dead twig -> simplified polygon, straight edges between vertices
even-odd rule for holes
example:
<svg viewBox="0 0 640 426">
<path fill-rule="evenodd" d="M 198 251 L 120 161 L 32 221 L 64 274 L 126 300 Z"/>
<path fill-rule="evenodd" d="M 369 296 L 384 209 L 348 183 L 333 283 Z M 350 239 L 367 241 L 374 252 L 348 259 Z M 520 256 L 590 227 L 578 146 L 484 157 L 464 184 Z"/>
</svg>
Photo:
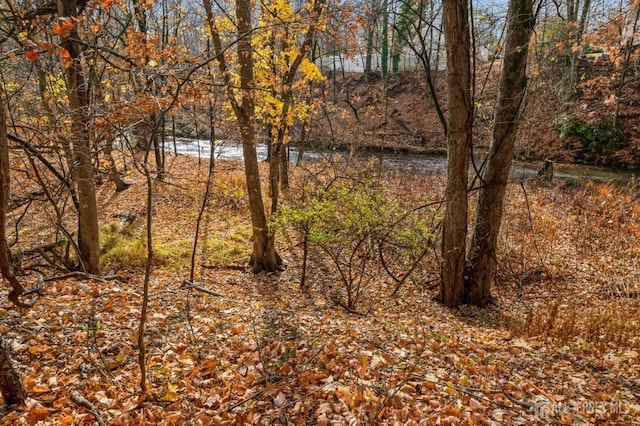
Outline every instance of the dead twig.
<svg viewBox="0 0 640 426">
<path fill-rule="evenodd" d="M 182 284 L 181 288 L 189 290 L 196 290 L 215 297 L 220 297 L 228 300 L 235 301 L 235 299 L 230 298 L 226 296 L 215 292 L 205 288 L 192 282 L 188 280 L 184 280 Z"/>
<path fill-rule="evenodd" d="M 247 271 L 247 267 L 242 265 L 208 265 L 204 264 L 200 266 L 204 269 L 219 270 L 226 270 Z"/>
<path fill-rule="evenodd" d="M 534 405 L 523 401 L 518 400 L 512 396 L 502 387 L 499 393 L 502 393 L 508 400 L 514 404 L 518 405 L 525 408 L 529 410 L 533 409 Z"/>
<path fill-rule="evenodd" d="M 95 275 L 80 271 L 75 271 L 64 274 L 48 277 L 43 278 L 42 281 L 46 282 L 50 282 L 67 279 L 68 278 L 73 278 L 90 279 L 105 282 L 113 280 L 124 282 L 128 282 L 126 279 L 117 275 L 111 275 L 103 276 Z"/>
<path fill-rule="evenodd" d="M 97 408 L 88 400 L 81 394 L 78 391 L 74 390 L 71 394 L 72 401 L 81 406 L 85 407 L 90 413 L 94 415 L 98 423 L 103 424 L 102 420 Z"/>
</svg>

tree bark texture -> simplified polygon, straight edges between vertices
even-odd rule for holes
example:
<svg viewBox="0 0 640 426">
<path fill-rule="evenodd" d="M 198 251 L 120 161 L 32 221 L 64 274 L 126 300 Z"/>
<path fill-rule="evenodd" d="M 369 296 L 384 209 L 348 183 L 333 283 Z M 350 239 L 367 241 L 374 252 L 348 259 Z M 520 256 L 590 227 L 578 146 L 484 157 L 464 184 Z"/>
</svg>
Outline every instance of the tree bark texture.
<svg viewBox="0 0 640 426">
<path fill-rule="evenodd" d="M 0 336 L 0 391 L 6 405 L 17 405 L 24 404 L 27 395 L 26 391 L 18 374 L 12 364 L 7 346 L 3 338 Z"/>
<path fill-rule="evenodd" d="M 446 48 L 449 121 L 447 140 L 448 151 L 447 160 L 447 175 L 445 216 L 443 222 L 441 281 L 441 300 L 446 306 L 454 307 L 464 303 L 464 274 L 467 228 L 468 203 L 467 192 L 469 159 L 472 140 L 473 107 L 472 92 L 468 6 L 467 0 L 443 0 L 443 19 Z"/>
<path fill-rule="evenodd" d="M 236 5 L 236 10 L 238 34 L 237 52 L 240 72 L 241 100 L 235 111 L 239 122 L 243 148 L 245 172 L 253 230 L 253 252 L 251 258 L 251 268 L 254 273 L 262 271 L 275 271 L 279 269 L 281 261 L 275 250 L 274 238 L 270 237 L 262 194 L 255 139 L 254 118 L 254 98 L 253 63 L 251 41 L 251 0 L 237 0 Z"/>
<path fill-rule="evenodd" d="M 480 190 L 473 235 L 468 257 L 465 288 L 466 292 L 466 302 L 482 307 L 491 301 L 490 289 L 496 264 L 496 248 L 503 212 L 503 202 L 513 156 L 518 120 L 527 85 L 526 68 L 529 41 L 535 24 L 532 7 L 532 0 L 510 0 L 508 13 L 505 52 L 498 96 L 498 105 L 493 126 L 493 135 L 486 170 L 483 177 L 483 184 Z"/>
<path fill-rule="evenodd" d="M 12 268 L 10 253 L 6 237 L 6 216 L 10 194 L 10 178 L 9 157 L 8 140 L 6 124 L 6 111 L 3 103 L 0 103 L 0 272 L 2 276 L 10 285 L 12 289 L 8 296 L 9 300 L 15 305 L 21 307 L 29 306 L 20 301 L 20 297 L 24 292 L 24 288 L 15 275 Z"/>
<path fill-rule="evenodd" d="M 89 141 L 88 97 L 87 84 L 84 80 L 82 66 L 78 32 L 74 27 L 67 36 L 62 36 L 62 45 L 69 53 L 69 62 L 66 66 L 66 76 L 67 92 L 71 114 L 71 136 L 76 187 L 79 204 L 78 243 L 82 265 L 87 273 L 99 273 L 99 231 L 94 172 L 91 160 L 91 153 Z M 75 0 L 58 0 L 58 16 L 71 19 L 77 16 L 77 6 Z"/>
<path fill-rule="evenodd" d="M 379 10 L 379 4 L 378 0 L 373 0 L 367 3 L 368 9 L 368 13 L 366 25 L 367 25 L 366 32 L 366 45 L 364 69 L 364 81 L 369 82 L 372 71 L 372 60 L 374 48 L 374 40 Z"/>
<path fill-rule="evenodd" d="M 227 99 L 239 124 L 243 150 L 246 182 L 249 201 L 249 207 L 253 229 L 253 249 L 250 261 L 253 273 L 263 270 L 274 271 L 278 269 L 278 257 L 272 244 L 268 247 L 270 243 L 262 194 L 255 142 L 255 131 L 253 121 L 254 108 L 253 91 L 253 64 L 251 52 L 251 41 L 250 0 L 241 0 L 236 3 L 236 13 L 238 21 L 238 41 L 236 45 L 240 70 L 241 97 L 240 104 L 236 99 L 236 90 L 229 73 L 220 35 L 215 23 L 211 0 L 203 0 L 203 4 L 206 14 L 217 65 L 226 88 Z"/>
</svg>

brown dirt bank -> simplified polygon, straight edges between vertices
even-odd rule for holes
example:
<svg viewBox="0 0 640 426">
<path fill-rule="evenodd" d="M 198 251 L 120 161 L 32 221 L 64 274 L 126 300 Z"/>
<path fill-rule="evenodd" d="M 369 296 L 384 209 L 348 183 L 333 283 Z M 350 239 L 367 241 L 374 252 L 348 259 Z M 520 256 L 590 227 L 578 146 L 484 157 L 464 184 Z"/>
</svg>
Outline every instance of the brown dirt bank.
<svg viewBox="0 0 640 426">
<path fill-rule="evenodd" d="M 324 89 L 324 103 L 320 109 L 311 134 L 311 140 L 318 144 L 350 148 L 381 148 L 402 152 L 430 152 L 443 153 L 446 147 L 446 139 L 431 99 L 427 97 L 426 86 L 420 72 L 392 76 L 385 85 L 377 75 L 369 82 L 365 82 L 361 74 L 330 75 Z M 523 113 L 516 149 L 516 158 L 525 161 L 537 161 L 548 158 L 559 162 L 635 168 L 640 167 L 640 124 L 637 119 L 640 114 L 639 103 L 629 99 L 622 103 L 616 132 L 609 128 L 611 108 L 604 100 L 597 86 L 584 83 L 571 101 L 563 103 L 558 101 L 556 93 L 543 75 L 530 78 L 526 107 Z M 475 149 L 480 152 L 487 149 L 490 141 L 499 70 L 495 65 L 490 71 L 478 71 L 476 98 L 477 111 L 474 131 Z M 586 81 L 591 81 L 606 73 L 612 73 L 611 66 L 604 64 L 584 64 L 581 69 Z M 441 74 L 435 78 L 439 100 L 446 116 L 447 112 L 445 75 Z"/>
</svg>

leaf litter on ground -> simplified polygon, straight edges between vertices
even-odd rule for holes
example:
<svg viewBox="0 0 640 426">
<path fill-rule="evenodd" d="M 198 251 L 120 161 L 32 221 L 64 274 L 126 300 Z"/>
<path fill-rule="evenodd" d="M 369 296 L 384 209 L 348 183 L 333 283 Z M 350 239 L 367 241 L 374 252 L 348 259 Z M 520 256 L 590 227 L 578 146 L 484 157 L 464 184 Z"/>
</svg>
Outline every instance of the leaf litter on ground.
<svg viewBox="0 0 640 426">
<path fill-rule="evenodd" d="M 515 213 L 506 216 L 506 227 L 522 230 L 531 225 L 521 203 L 529 204 L 545 270 L 540 272 L 539 262 L 517 258 L 529 242 L 508 230 L 501 237 L 510 244 L 501 259 L 499 272 L 512 277 L 498 282 L 496 303 L 486 311 L 466 306 L 454 312 L 433 301 L 434 292 L 418 285 L 405 286 L 397 297 L 379 296 L 366 317 L 347 313 L 325 296 L 322 285 L 305 292 L 300 289 L 294 259 L 283 274 L 252 274 L 240 268 L 199 268 L 196 286 L 184 286 L 188 265 L 164 259 L 153 266 L 147 338 L 149 395 L 140 395 L 137 349 L 141 296 L 141 267 L 115 263 L 117 278 L 104 280 L 68 278 L 46 282 L 43 295 L 32 309 L 18 312 L 5 303 L 0 313 L 0 331 L 9 338 L 17 366 L 30 397 L 27 406 L 3 410 L 0 424 L 147 424 L 151 425 L 210 424 L 386 424 L 427 425 L 464 424 L 633 424 L 640 415 L 640 346 L 637 338 L 599 344 L 578 328 L 579 316 L 571 320 L 557 313 L 584 308 L 584 313 L 605 309 L 593 301 L 605 282 L 637 278 L 637 269 L 613 252 L 637 249 L 637 238 L 627 233 L 624 247 L 609 239 L 608 219 L 596 223 L 586 206 L 597 200 L 606 215 L 626 201 L 612 201 L 604 189 L 593 186 L 577 196 L 561 188 L 534 187 L 525 202 L 514 189 L 509 201 Z M 158 242 L 192 238 L 194 216 L 189 213 L 201 194 L 188 185 L 158 185 L 154 221 Z M 103 217 L 110 218 L 122 211 L 143 211 L 143 183 L 115 196 L 102 187 Z M 213 233 L 237 223 L 245 205 L 240 193 L 235 201 L 209 206 L 207 232 Z M 195 168 L 193 159 L 175 158 L 167 180 L 185 179 Z M 638 222 L 638 210 L 628 200 L 629 217 L 613 218 L 616 227 L 631 230 Z M 200 256 L 199 265 L 210 265 L 210 246 Z M 555 335 L 563 328 L 573 327 L 565 338 Z M 233 163 L 228 164 L 225 173 L 237 173 Z M 514 287 L 507 284 L 517 275 L 521 281 Z M 636 299 L 621 302 L 637 309 Z M 573 204 L 571 210 L 558 208 L 561 203 Z M 247 252 L 239 252 L 235 260 L 240 263 Z M 578 251 L 585 262 L 573 261 Z M 588 252 L 596 244 L 600 255 Z M 6 288 L 0 295 L 6 301 Z"/>
</svg>

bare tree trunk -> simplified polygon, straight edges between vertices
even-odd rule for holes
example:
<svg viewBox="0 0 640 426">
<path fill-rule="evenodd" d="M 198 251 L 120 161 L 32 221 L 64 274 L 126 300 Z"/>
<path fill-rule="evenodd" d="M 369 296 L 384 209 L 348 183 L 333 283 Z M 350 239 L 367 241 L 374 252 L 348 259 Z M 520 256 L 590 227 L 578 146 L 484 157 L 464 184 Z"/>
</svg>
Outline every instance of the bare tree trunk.
<svg viewBox="0 0 640 426">
<path fill-rule="evenodd" d="M 622 63 L 622 70 L 620 76 L 620 80 L 615 95 L 615 103 L 612 121 L 612 127 L 617 128 L 619 120 L 620 105 L 623 91 L 625 87 L 627 74 L 630 70 L 631 59 L 633 51 L 634 52 L 638 50 L 634 48 L 635 42 L 635 36 L 637 33 L 640 16 L 640 5 L 635 9 L 633 22 L 629 38 L 623 42 L 624 59 Z"/>
<path fill-rule="evenodd" d="M 280 268 L 281 260 L 275 250 L 273 239 L 269 237 L 267 220 L 262 195 L 256 148 L 254 122 L 253 77 L 253 63 L 251 45 L 251 0 L 240 0 L 236 2 L 237 29 L 238 33 L 237 51 L 240 71 L 240 104 L 236 99 L 236 90 L 229 75 L 226 60 L 219 33 L 215 23 L 210 0 L 203 0 L 203 4 L 206 14 L 217 64 L 226 87 L 227 99 L 231 105 L 239 125 L 243 150 L 246 182 L 249 201 L 249 207 L 253 231 L 253 249 L 250 261 L 253 273 L 264 271 L 275 271 Z"/>
<path fill-rule="evenodd" d="M 280 162 L 281 164 L 280 183 L 282 190 L 286 191 L 289 187 L 289 157 L 288 153 L 289 149 L 289 145 L 287 143 L 283 148 L 280 154 L 281 158 Z"/>
<path fill-rule="evenodd" d="M 24 404 L 27 397 L 27 393 L 17 372 L 12 365 L 9 352 L 4 339 L 0 336 L 0 391 L 6 405 L 17 405 Z"/>
<path fill-rule="evenodd" d="M 107 161 L 109 169 L 110 177 L 111 181 L 115 184 L 116 192 L 121 192 L 127 189 L 130 186 L 124 182 L 121 177 L 117 169 L 115 161 L 113 157 L 113 137 L 111 134 L 107 134 L 105 138 L 105 144 L 104 155 Z"/>
<path fill-rule="evenodd" d="M 154 128 L 158 128 L 159 124 L 159 131 L 154 131 L 153 143 L 154 155 L 156 166 L 156 179 L 160 181 L 164 180 L 164 176 L 165 172 L 164 167 L 164 129 L 165 131 L 164 119 L 163 117 L 157 118 L 152 115 L 151 121 L 153 124 Z M 156 119 L 160 120 L 160 123 L 156 123 Z"/>
<path fill-rule="evenodd" d="M 275 249 L 274 239 L 270 237 L 262 195 L 256 148 L 254 124 L 253 69 L 253 63 L 251 41 L 251 0 L 237 0 L 236 5 L 236 11 L 239 40 L 237 44 L 237 50 L 240 72 L 241 100 L 234 110 L 239 121 L 242 140 L 248 196 L 253 228 L 253 252 L 251 258 L 251 266 L 254 273 L 262 271 L 275 271 L 280 268 L 281 260 Z"/>
<path fill-rule="evenodd" d="M 374 37 L 377 24 L 379 9 L 379 0 L 373 0 L 369 2 L 369 15 L 367 19 L 366 38 L 366 46 L 364 70 L 364 80 L 368 83 L 372 70 L 372 59 L 374 47 Z"/>
<path fill-rule="evenodd" d="M 150 143 L 149 138 L 149 127 L 146 122 L 142 121 L 136 125 L 136 132 L 135 147 L 142 151 L 146 151 Z"/>
<path fill-rule="evenodd" d="M 388 37 L 389 21 L 389 11 L 388 0 L 383 0 L 382 5 L 382 12 L 381 45 L 381 73 L 382 81 L 386 82 L 389 69 L 389 41 Z"/>
<path fill-rule="evenodd" d="M 500 228 L 503 211 L 503 202 L 512 160 L 521 105 L 527 87 L 526 68 L 529 41 L 535 24 L 532 7 L 532 0 L 510 0 L 507 18 L 507 31 L 502 73 L 500 83 L 498 105 L 493 127 L 493 137 L 486 171 L 483 177 L 483 185 L 480 190 L 474 230 L 467 263 L 466 278 L 466 302 L 482 307 L 491 301 L 490 289 L 495 268 L 497 239 Z"/>
<path fill-rule="evenodd" d="M 279 199 L 279 185 L 281 169 L 280 166 L 282 157 L 279 153 L 285 148 L 280 140 L 276 140 L 272 145 L 272 152 L 271 159 L 269 163 L 269 188 L 271 203 L 271 214 L 276 213 Z"/>
<path fill-rule="evenodd" d="M 8 141 L 6 123 L 6 113 L 3 100 L 0 100 L 0 271 L 3 278 L 11 285 L 12 289 L 8 296 L 9 300 L 17 306 L 22 307 L 29 306 L 20 301 L 20 297 L 24 292 L 24 288 L 18 280 L 13 271 L 11 264 L 11 258 L 6 237 L 6 216 L 10 194 L 10 179 L 9 158 Z"/>
<path fill-rule="evenodd" d="M 464 303 L 464 273 L 467 229 L 468 202 L 467 193 L 469 160 L 472 141 L 473 108 L 472 93 L 469 21 L 467 0 L 443 0 L 443 15 L 447 60 L 447 81 L 449 97 L 449 122 L 447 139 L 448 149 L 447 167 L 446 206 L 443 224 L 441 278 L 440 296 L 443 303 L 451 308 Z"/>
<path fill-rule="evenodd" d="M 568 3 L 568 21 L 569 31 L 573 36 L 569 38 L 570 60 L 568 74 L 568 89 L 567 93 L 568 97 L 572 96 L 575 92 L 578 81 L 577 64 L 578 58 L 582 53 L 582 49 L 572 49 L 574 42 L 579 46 L 582 46 L 584 30 L 586 26 L 591 4 L 591 0 L 583 0 L 582 10 L 578 21 L 578 10 L 580 6 L 580 0 L 570 0 Z"/>
<path fill-rule="evenodd" d="M 146 185 L 146 232 L 146 237 L 147 255 L 145 261 L 145 269 L 143 279 L 143 288 L 142 303 L 140 319 L 138 326 L 138 364 L 141 376 L 140 387 L 142 393 L 148 393 L 147 377 L 146 358 L 145 330 L 147 319 L 149 297 L 149 286 L 151 270 L 154 255 L 152 230 L 153 208 L 153 184 L 149 167 L 150 146 L 148 145 L 142 165 L 145 177 Z"/>
<path fill-rule="evenodd" d="M 87 85 L 83 79 L 80 47 L 76 40 L 80 39 L 78 32 L 74 27 L 68 36 L 62 36 L 62 45 L 69 53 L 71 62 L 66 68 L 66 76 L 67 92 L 71 114 L 71 137 L 74 163 L 75 167 L 75 181 L 79 204 L 78 242 L 82 266 L 88 273 L 99 273 L 99 230 L 95 187 L 94 172 L 91 160 L 91 152 L 89 144 L 89 138 L 87 109 L 89 105 L 87 93 Z M 58 0 L 58 15 L 62 17 L 73 18 L 77 17 L 77 6 L 75 0 Z"/>
</svg>

